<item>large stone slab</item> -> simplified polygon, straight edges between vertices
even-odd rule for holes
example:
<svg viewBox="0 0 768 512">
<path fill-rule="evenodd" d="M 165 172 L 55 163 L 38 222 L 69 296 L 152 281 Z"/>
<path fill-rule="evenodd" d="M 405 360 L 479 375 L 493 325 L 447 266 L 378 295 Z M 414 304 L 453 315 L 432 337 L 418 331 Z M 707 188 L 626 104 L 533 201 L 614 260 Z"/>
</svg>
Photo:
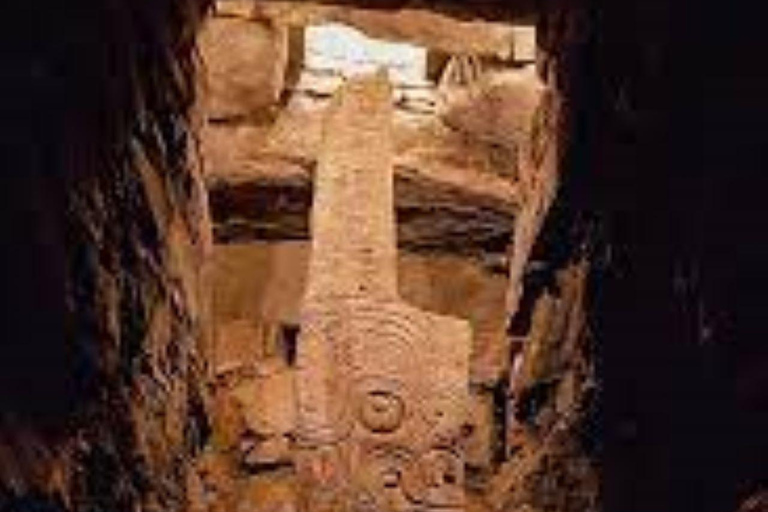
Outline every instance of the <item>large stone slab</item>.
<svg viewBox="0 0 768 512">
<path fill-rule="evenodd" d="M 513 49 L 514 32 L 509 24 L 477 20 L 461 20 L 438 12 L 415 9 L 400 9 L 392 11 L 380 11 L 356 7 L 343 7 L 312 2 L 269 1 L 257 3 L 261 15 L 272 19 L 277 23 L 299 26 L 304 26 L 323 23 L 341 23 L 355 27 L 372 37 L 409 43 L 449 53 L 462 54 L 490 55 L 502 58 L 509 58 Z"/>
<path fill-rule="evenodd" d="M 313 10 L 319 6 L 329 6 L 336 9 L 348 9 L 357 8 L 361 10 L 378 10 L 390 13 L 400 11 L 426 11 L 443 14 L 447 19 L 471 21 L 485 20 L 493 22 L 504 21 L 519 23 L 529 23 L 535 21 L 537 13 L 540 7 L 534 0 L 516 0 L 512 2 L 505 0 L 487 0 L 469 3 L 463 0 L 442 0 L 432 1 L 427 4 L 421 0 L 367 0 L 363 3 L 359 0 L 315 0 L 311 2 L 292 2 L 272 0 L 260 0 L 260 4 L 268 6 L 272 4 L 286 5 L 295 9 L 305 3 L 310 5 Z M 239 1 L 227 0 L 220 3 L 240 3 Z"/>
<path fill-rule="evenodd" d="M 204 62 L 202 86 L 205 115 L 208 119 L 220 120 L 250 118 L 263 119 L 270 116 L 270 110 L 276 106 L 283 90 L 288 59 L 288 29 L 270 23 L 264 20 L 256 20 L 249 17 L 219 14 L 210 18 L 206 23 L 199 38 L 199 45 Z"/>
<path fill-rule="evenodd" d="M 313 237 L 307 291 L 303 303 L 296 374 L 297 412 L 297 471 L 301 482 L 300 509 L 313 512 L 364 510 L 389 511 L 459 509 L 464 505 L 462 432 L 467 413 L 471 330 L 467 321 L 426 313 L 400 301 L 397 293 L 396 248 L 394 223 L 391 116 L 391 94 L 386 79 L 381 75 L 352 81 L 340 90 L 330 108 L 324 130 L 324 143 L 317 172 L 313 216 Z"/>
</svg>

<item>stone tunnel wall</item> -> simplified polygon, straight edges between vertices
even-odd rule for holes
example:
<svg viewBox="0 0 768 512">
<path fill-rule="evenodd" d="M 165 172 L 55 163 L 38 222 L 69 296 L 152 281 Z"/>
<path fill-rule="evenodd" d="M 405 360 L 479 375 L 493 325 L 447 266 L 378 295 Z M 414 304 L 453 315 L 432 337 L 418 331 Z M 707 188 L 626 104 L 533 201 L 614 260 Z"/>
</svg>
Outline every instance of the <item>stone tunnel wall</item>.
<svg viewBox="0 0 768 512">
<path fill-rule="evenodd" d="M 765 323 L 761 318 L 766 244 L 759 241 L 767 223 L 758 184 L 765 167 L 760 148 L 766 146 L 762 124 L 766 111 L 765 72 L 748 64 L 758 48 L 766 48 L 765 33 L 746 9 L 650 1 L 609 4 L 601 2 L 552 2 L 542 21 L 543 49 L 554 56 L 554 69 L 573 122 L 560 193 L 553 212 L 550 232 L 575 243 L 563 245 L 592 256 L 587 297 L 587 323 L 593 342 L 599 387 L 596 439 L 605 509 L 626 511 L 667 510 L 726 511 L 761 506 L 760 490 L 766 486 L 766 388 L 760 374 L 766 374 Z"/>
<path fill-rule="evenodd" d="M 3 305 L 0 352 L 0 509 L 96 511 L 181 510 L 185 507 L 185 483 L 188 464 L 207 434 L 202 385 L 207 309 L 202 266 L 210 245 L 204 190 L 190 141 L 195 87 L 194 34 L 207 2 L 82 2 L 11 6 L 8 16 L 15 20 L 6 35 L 11 44 L 4 82 L 11 90 L 2 97 L 3 161 L 6 167 L 2 173 Z"/>
</svg>

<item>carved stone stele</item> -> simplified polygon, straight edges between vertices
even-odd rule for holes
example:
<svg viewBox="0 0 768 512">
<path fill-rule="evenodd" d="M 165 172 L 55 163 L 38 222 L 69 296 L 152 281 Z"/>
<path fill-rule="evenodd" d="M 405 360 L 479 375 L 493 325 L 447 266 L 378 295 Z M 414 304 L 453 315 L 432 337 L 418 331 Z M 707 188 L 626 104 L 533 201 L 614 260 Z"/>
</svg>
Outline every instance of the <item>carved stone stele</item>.
<svg viewBox="0 0 768 512">
<path fill-rule="evenodd" d="M 322 154 L 316 175 L 312 223 L 313 236 L 309 280 L 303 306 L 297 362 L 297 443 L 296 462 L 300 483 L 300 508 L 305 511 L 401 511 L 462 508 L 464 500 L 462 430 L 467 414 L 468 388 L 468 367 L 471 332 L 467 322 L 422 311 L 402 302 L 397 295 L 391 128 L 391 89 L 385 77 L 379 75 L 350 81 L 337 93 L 327 115 Z"/>
</svg>

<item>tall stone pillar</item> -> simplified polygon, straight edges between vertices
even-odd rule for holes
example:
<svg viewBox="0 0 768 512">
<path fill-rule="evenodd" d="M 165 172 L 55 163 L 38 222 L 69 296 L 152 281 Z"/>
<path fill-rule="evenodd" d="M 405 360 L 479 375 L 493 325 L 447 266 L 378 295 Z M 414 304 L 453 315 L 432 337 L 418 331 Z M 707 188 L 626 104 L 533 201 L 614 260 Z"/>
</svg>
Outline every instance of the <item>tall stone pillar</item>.
<svg viewBox="0 0 768 512">
<path fill-rule="evenodd" d="M 393 191 L 392 90 L 385 78 L 381 77 L 349 82 L 334 97 L 323 126 L 323 141 L 314 180 L 314 195 L 312 209 L 312 247 L 306 303 L 325 302 L 327 298 L 353 295 L 392 301 L 397 295 L 396 264 L 397 257 Z"/>
<path fill-rule="evenodd" d="M 468 392 L 468 366 L 471 332 L 467 322 L 418 310 L 400 301 L 397 294 L 396 245 L 393 193 L 391 86 L 383 75 L 350 80 L 337 94 L 327 112 L 322 152 L 316 174 L 312 221 L 312 249 L 308 285 L 303 305 L 297 362 L 297 465 L 300 481 L 301 508 L 308 512 L 454 510 L 463 507 L 463 438 Z"/>
</svg>

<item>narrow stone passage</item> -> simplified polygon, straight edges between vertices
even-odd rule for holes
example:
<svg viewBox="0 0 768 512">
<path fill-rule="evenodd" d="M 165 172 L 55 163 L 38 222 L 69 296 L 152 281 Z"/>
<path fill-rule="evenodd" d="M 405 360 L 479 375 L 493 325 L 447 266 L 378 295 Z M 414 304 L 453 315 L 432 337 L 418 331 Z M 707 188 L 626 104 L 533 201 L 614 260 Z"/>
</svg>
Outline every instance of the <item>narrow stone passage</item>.
<svg viewBox="0 0 768 512">
<path fill-rule="evenodd" d="M 739 6 L 700 1 L 680 16 L 666 0 L 107 0 L 70 0 L 66 2 L 5 2 L 0 193 L 3 310 L 0 316 L 0 512 L 765 512 L 768 508 L 768 339 L 765 305 L 768 217 L 764 208 L 768 110 L 765 19 Z"/>
</svg>

